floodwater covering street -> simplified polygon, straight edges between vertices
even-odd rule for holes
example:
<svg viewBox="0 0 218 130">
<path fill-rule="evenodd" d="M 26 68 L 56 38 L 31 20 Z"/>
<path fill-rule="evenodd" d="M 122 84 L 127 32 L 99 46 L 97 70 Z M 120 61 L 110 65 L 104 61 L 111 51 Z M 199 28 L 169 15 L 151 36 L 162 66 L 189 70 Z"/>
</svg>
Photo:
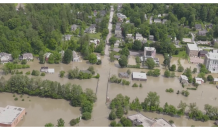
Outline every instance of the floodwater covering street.
<svg viewBox="0 0 218 130">
<path fill-rule="evenodd" d="M 200 110 L 204 110 L 204 105 L 209 104 L 213 106 L 218 106 L 218 100 L 214 100 L 218 97 L 217 93 L 218 91 L 214 85 L 207 83 L 200 85 L 197 90 L 190 90 L 190 95 L 187 97 L 185 97 L 180 94 L 177 95 L 175 92 L 180 91 L 184 90 L 177 77 L 173 78 L 167 78 L 163 77 L 164 71 L 165 71 L 161 65 L 161 75 L 158 77 L 148 77 L 148 81 L 132 81 L 130 77 L 128 80 L 132 82 L 130 86 L 125 86 L 118 84 L 110 83 L 108 87 L 108 95 L 111 100 L 116 97 L 116 95 L 120 93 L 130 97 L 130 102 L 137 97 L 139 98 L 140 102 L 143 102 L 148 92 L 152 91 L 157 93 L 160 97 L 160 106 L 163 106 L 166 102 L 177 107 L 180 101 L 186 102 L 187 104 L 196 102 L 197 105 Z M 9 93 L 0 93 L 0 107 L 4 107 L 7 105 L 13 105 L 22 107 L 26 108 L 27 114 L 24 118 L 17 126 L 43 126 L 47 123 L 57 124 L 57 120 L 60 118 L 63 118 L 65 122 L 65 126 L 70 126 L 69 122 L 72 119 L 74 119 L 80 116 L 81 112 L 79 107 L 72 107 L 69 102 L 62 99 L 57 99 L 43 98 L 31 96 L 25 95 L 24 96 L 25 101 L 17 100 L 19 101 L 14 101 L 13 94 Z M 106 102 L 107 84 L 109 76 L 109 70 L 111 74 L 118 75 L 119 72 L 126 72 L 128 68 L 120 68 L 117 61 L 113 62 L 109 62 L 109 45 L 106 45 L 105 50 L 105 56 L 101 57 L 102 61 L 102 65 L 93 65 L 96 71 L 100 74 L 100 78 L 98 87 L 97 100 L 94 104 L 92 115 L 92 119 L 87 121 L 82 120 L 77 126 L 109 126 L 110 122 L 108 118 L 110 111 Z M 77 80 L 78 79 L 70 80 L 67 78 L 67 74 L 62 78 L 59 77 L 59 72 L 63 69 L 66 73 L 71 69 L 77 67 L 81 70 L 86 69 L 91 65 L 87 61 L 77 62 L 72 62 L 69 64 L 47 64 L 43 65 L 39 64 L 37 59 L 33 60 L 35 61 L 27 63 L 32 67 L 27 69 L 22 69 L 23 73 L 34 70 L 39 70 L 43 66 L 47 66 L 55 69 L 55 74 L 47 74 L 41 79 L 46 79 L 59 82 L 62 84 L 68 83 L 81 85 L 82 89 L 91 88 L 95 92 L 97 84 L 97 79 L 91 78 L 93 79 Z M 205 122 L 190 120 L 185 117 L 178 118 L 160 114 L 148 112 L 143 112 L 141 113 L 151 118 L 163 118 L 167 120 L 173 120 L 176 126 L 189 126 L 193 125 L 198 126 L 212 126 L 214 121 L 209 121 Z M 197 66 L 194 64 L 189 64 L 187 60 L 181 59 L 181 63 L 185 68 L 190 67 L 193 69 Z M 113 11 L 111 11 L 110 14 L 109 29 L 109 33 L 107 37 L 107 43 L 111 35 Z M 133 83 L 142 83 L 143 88 L 137 87 L 138 88 L 131 87 Z M 134 69 L 130 68 L 131 72 L 138 72 L 143 71 L 147 72 L 147 69 Z M 131 56 L 129 60 L 129 64 L 136 64 L 134 57 Z M 166 93 L 165 90 L 169 88 L 173 88 L 175 93 Z M 157 53 L 157 56 L 162 64 L 163 62 L 163 56 Z M 172 58 L 171 64 L 177 64 L 178 58 Z M 10 74 L 5 76 L 3 75 L 5 79 L 9 79 L 11 75 Z M 128 115 L 134 114 L 137 112 L 129 111 Z M 176 77 L 183 73 L 176 72 Z M 2 69 L 1 74 L 2 76 Z"/>
</svg>

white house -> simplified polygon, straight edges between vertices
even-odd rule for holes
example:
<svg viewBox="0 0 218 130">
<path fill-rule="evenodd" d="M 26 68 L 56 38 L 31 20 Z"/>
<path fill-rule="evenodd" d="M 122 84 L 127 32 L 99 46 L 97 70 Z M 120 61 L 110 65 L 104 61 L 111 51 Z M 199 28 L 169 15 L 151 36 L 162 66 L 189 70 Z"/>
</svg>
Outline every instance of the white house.
<svg viewBox="0 0 218 130">
<path fill-rule="evenodd" d="M 73 55 L 73 61 L 75 62 L 79 62 L 80 60 L 80 58 L 75 51 L 72 51 Z"/>
<path fill-rule="evenodd" d="M 101 58 L 97 53 L 97 60 L 101 60 Z"/>
<path fill-rule="evenodd" d="M 205 55 L 204 64 L 209 71 L 211 71 L 211 73 L 218 73 L 218 53 L 209 52 Z"/>
<path fill-rule="evenodd" d="M 201 78 L 195 78 L 196 82 L 196 83 L 200 84 L 204 83 L 204 80 Z"/>
<path fill-rule="evenodd" d="M 50 73 L 54 73 L 56 71 L 52 68 L 48 68 L 48 71 L 46 72 Z"/>
<path fill-rule="evenodd" d="M 146 73 L 134 72 L 132 74 L 132 80 L 138 80 L 143 81 L 147 81 L 147 77 Z"/>
<path fill-rule="evenodd" d="M 95 40 L 90 40 L 90 43 L 94 43 L 95 44 L 95 48 L 100 42 L 100 40 L 98 39 L 93 39 Z"/>
</svg>

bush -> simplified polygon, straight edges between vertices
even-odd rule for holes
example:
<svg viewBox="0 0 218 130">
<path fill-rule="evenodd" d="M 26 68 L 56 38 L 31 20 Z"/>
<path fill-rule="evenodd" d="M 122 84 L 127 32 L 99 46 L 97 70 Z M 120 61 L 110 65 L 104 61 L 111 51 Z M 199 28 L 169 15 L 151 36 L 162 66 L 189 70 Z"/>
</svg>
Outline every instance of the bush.
<svg viewBox="0 0 218 130">
<path fill-rule="evenodd" d="M 89 112 L 84 112 L 82 115 L 82 119 L 87 120 L 91 119 L 91 113 Z"/>
<path fill-rule="evenodd" d="M 128 68 L 127 72 L 129 76 L 131 73 L 131 72 Z"/>
<path fill-rule="evenodd" d="M 115 127 L 116 125 L 116 121 L 112 121 L 110 124 L 110 126 Z"/>
<path fill-rule="evenodd" d="M 164 76 L 168 78 L 169 76 L 170 78 L 170 72 L 171 71 L 167 70 L 164 72 Z"/>
<path fill-rule="evenodd" d="M 182 96 L 183 95 L 187 97 L 189 96 L 189 92 L 187 90 L 183 90 L 182 92 Z"/>
<path fill-rule="evenodd" d="M 136 63 L 141 63 L 141 61 L 138 55 L 135 59 L 136 61 Z"/>
<path fill-rule="evenodd" d="M 122 79 L 117 78 L 114 74 L 110 79 L 110 82 L 113 83 L 121 83 Z"/>
<path fill-rule="evenodd" d="M 22 59 L 21 64 L 26 64 L 27 62 L 27 60 L 23 60 Z"/>
<path fill-rule="evenodd" d="M 73 126 L 80 122 L 80 119 L 78 117 L 77 119 L 73 119 L 70 121 L 70 125 Z"/>
<path fill-rule="evenodd" d="M 214 79 L 212 75 L 208 75 L 207 78 L 208 81 L 213 81 Z"/>
<path fill-rule="evenodd" d="M 139 86 L 135 83 L 131 86 L 133 87 L 137 87 Z"/>
<path fill-rule="evenodd" d="M 21 100 L 24 101 L 24 99 Z"/>
<path fill-rule="evenodd" d="M 166 88 L 166 92 L 173 93 L 175 91 L 171 88 L 167 89 Z"/>
<path fill-rule="evenodd" d="M 93 77 L 99 79 L 100 76 L 98 72 L 96 76 Z"/>
<path fill-rule="evenodd" d="M 45 73 L 43 72 L 42 71 L 41 76 L 45 76 Z"/>
<path fill-rule="evenodd" d="M 142 84 L 140 83 L 139 87 L 142 87 Z"/>
<path fill-rule="evenodd" d="M 130 82 L 124 79 L 122 81 L 122 85 L 129 85 L 130 83 Z"/>
<path fill-rule="evenodd" d="M 137 65 L 127 65 L 128 68 L 140 68 L 140 64 L 138 62 Z"/>
<path fill-rule="evenodd" d="M 105 52 L 103 51 L 101 51 L 100 55 L 103 56 L 105 55 Z"/>
<path fill-rule="evenodd" d="M 96 64 L 99 65 L 102 63 L 101 60 L 98 60 Z"/>
<path fill-rule="evenodd" d="M 29 71 L 24 74 L 29 75 L 30 75 L 30 71 Z"/>
<path fill-rule="evenodd" d="M 65 71 L 60 71 L 60 77 L 63 78 L 65 73 Z"/>
<path fill-rule="evenodd" d="M 31 75 L 35 76 L 39 76 L 40 72 L 37 70 L 33 70 L 31 74 Z"/>
<path fill-rule="evenodd" d="M 178 72 L 183 72 L 184 71 L 184 67 L 180 65 L 178 67 Z"/>
<path fill-rule="evenodd" d="M 19 99 L 16 97 L 13 99 L 16 101 Z"/>
<path fill-rule="evenodd" d="M 87 70 L 91 72 L 93 76 L 95 74 L 94 67 L 92 66 L 90 66 Z"/>
<path fill-rule="evenodd" d="M 116 113 L 112 110 L 109 115 L 109 119 L 111 120 L 115 120 L 116 118 Z"/>
</svg>

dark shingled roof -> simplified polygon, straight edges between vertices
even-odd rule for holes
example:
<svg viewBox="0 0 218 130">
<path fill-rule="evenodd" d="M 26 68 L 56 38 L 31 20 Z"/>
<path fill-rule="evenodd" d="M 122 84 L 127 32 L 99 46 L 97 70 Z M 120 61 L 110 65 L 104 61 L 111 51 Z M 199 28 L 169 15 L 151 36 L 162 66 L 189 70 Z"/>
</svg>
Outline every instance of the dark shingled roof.
<svg viewBox="0 0 218 130">
<path fill-rule="evenodd" d="M 207 54 L 208 52 L 204 50 L 203 50 L 198 53 L 202 54 Z"/>
</svg>

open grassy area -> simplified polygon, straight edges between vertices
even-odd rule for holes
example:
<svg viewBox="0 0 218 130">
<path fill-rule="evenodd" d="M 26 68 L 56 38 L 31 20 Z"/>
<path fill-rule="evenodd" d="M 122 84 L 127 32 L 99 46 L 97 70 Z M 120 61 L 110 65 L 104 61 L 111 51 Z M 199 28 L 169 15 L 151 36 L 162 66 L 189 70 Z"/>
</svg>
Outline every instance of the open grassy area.
<svg viewBox="0 0 218 130">
<path fill-rule="evenodd" d="M 101 33 L 97 33 L 91 34 L 92 33 L 88 34 L 90 37 L 90 39 L 100 39 L 101 37 Z"/>
<path fill-rule="evenodd" d="M 173 55 L 173 57 L 185 58 L 186 52 L 187 51 L 179 51 L 179 54 L 177 55 Z"/>
</svg>

